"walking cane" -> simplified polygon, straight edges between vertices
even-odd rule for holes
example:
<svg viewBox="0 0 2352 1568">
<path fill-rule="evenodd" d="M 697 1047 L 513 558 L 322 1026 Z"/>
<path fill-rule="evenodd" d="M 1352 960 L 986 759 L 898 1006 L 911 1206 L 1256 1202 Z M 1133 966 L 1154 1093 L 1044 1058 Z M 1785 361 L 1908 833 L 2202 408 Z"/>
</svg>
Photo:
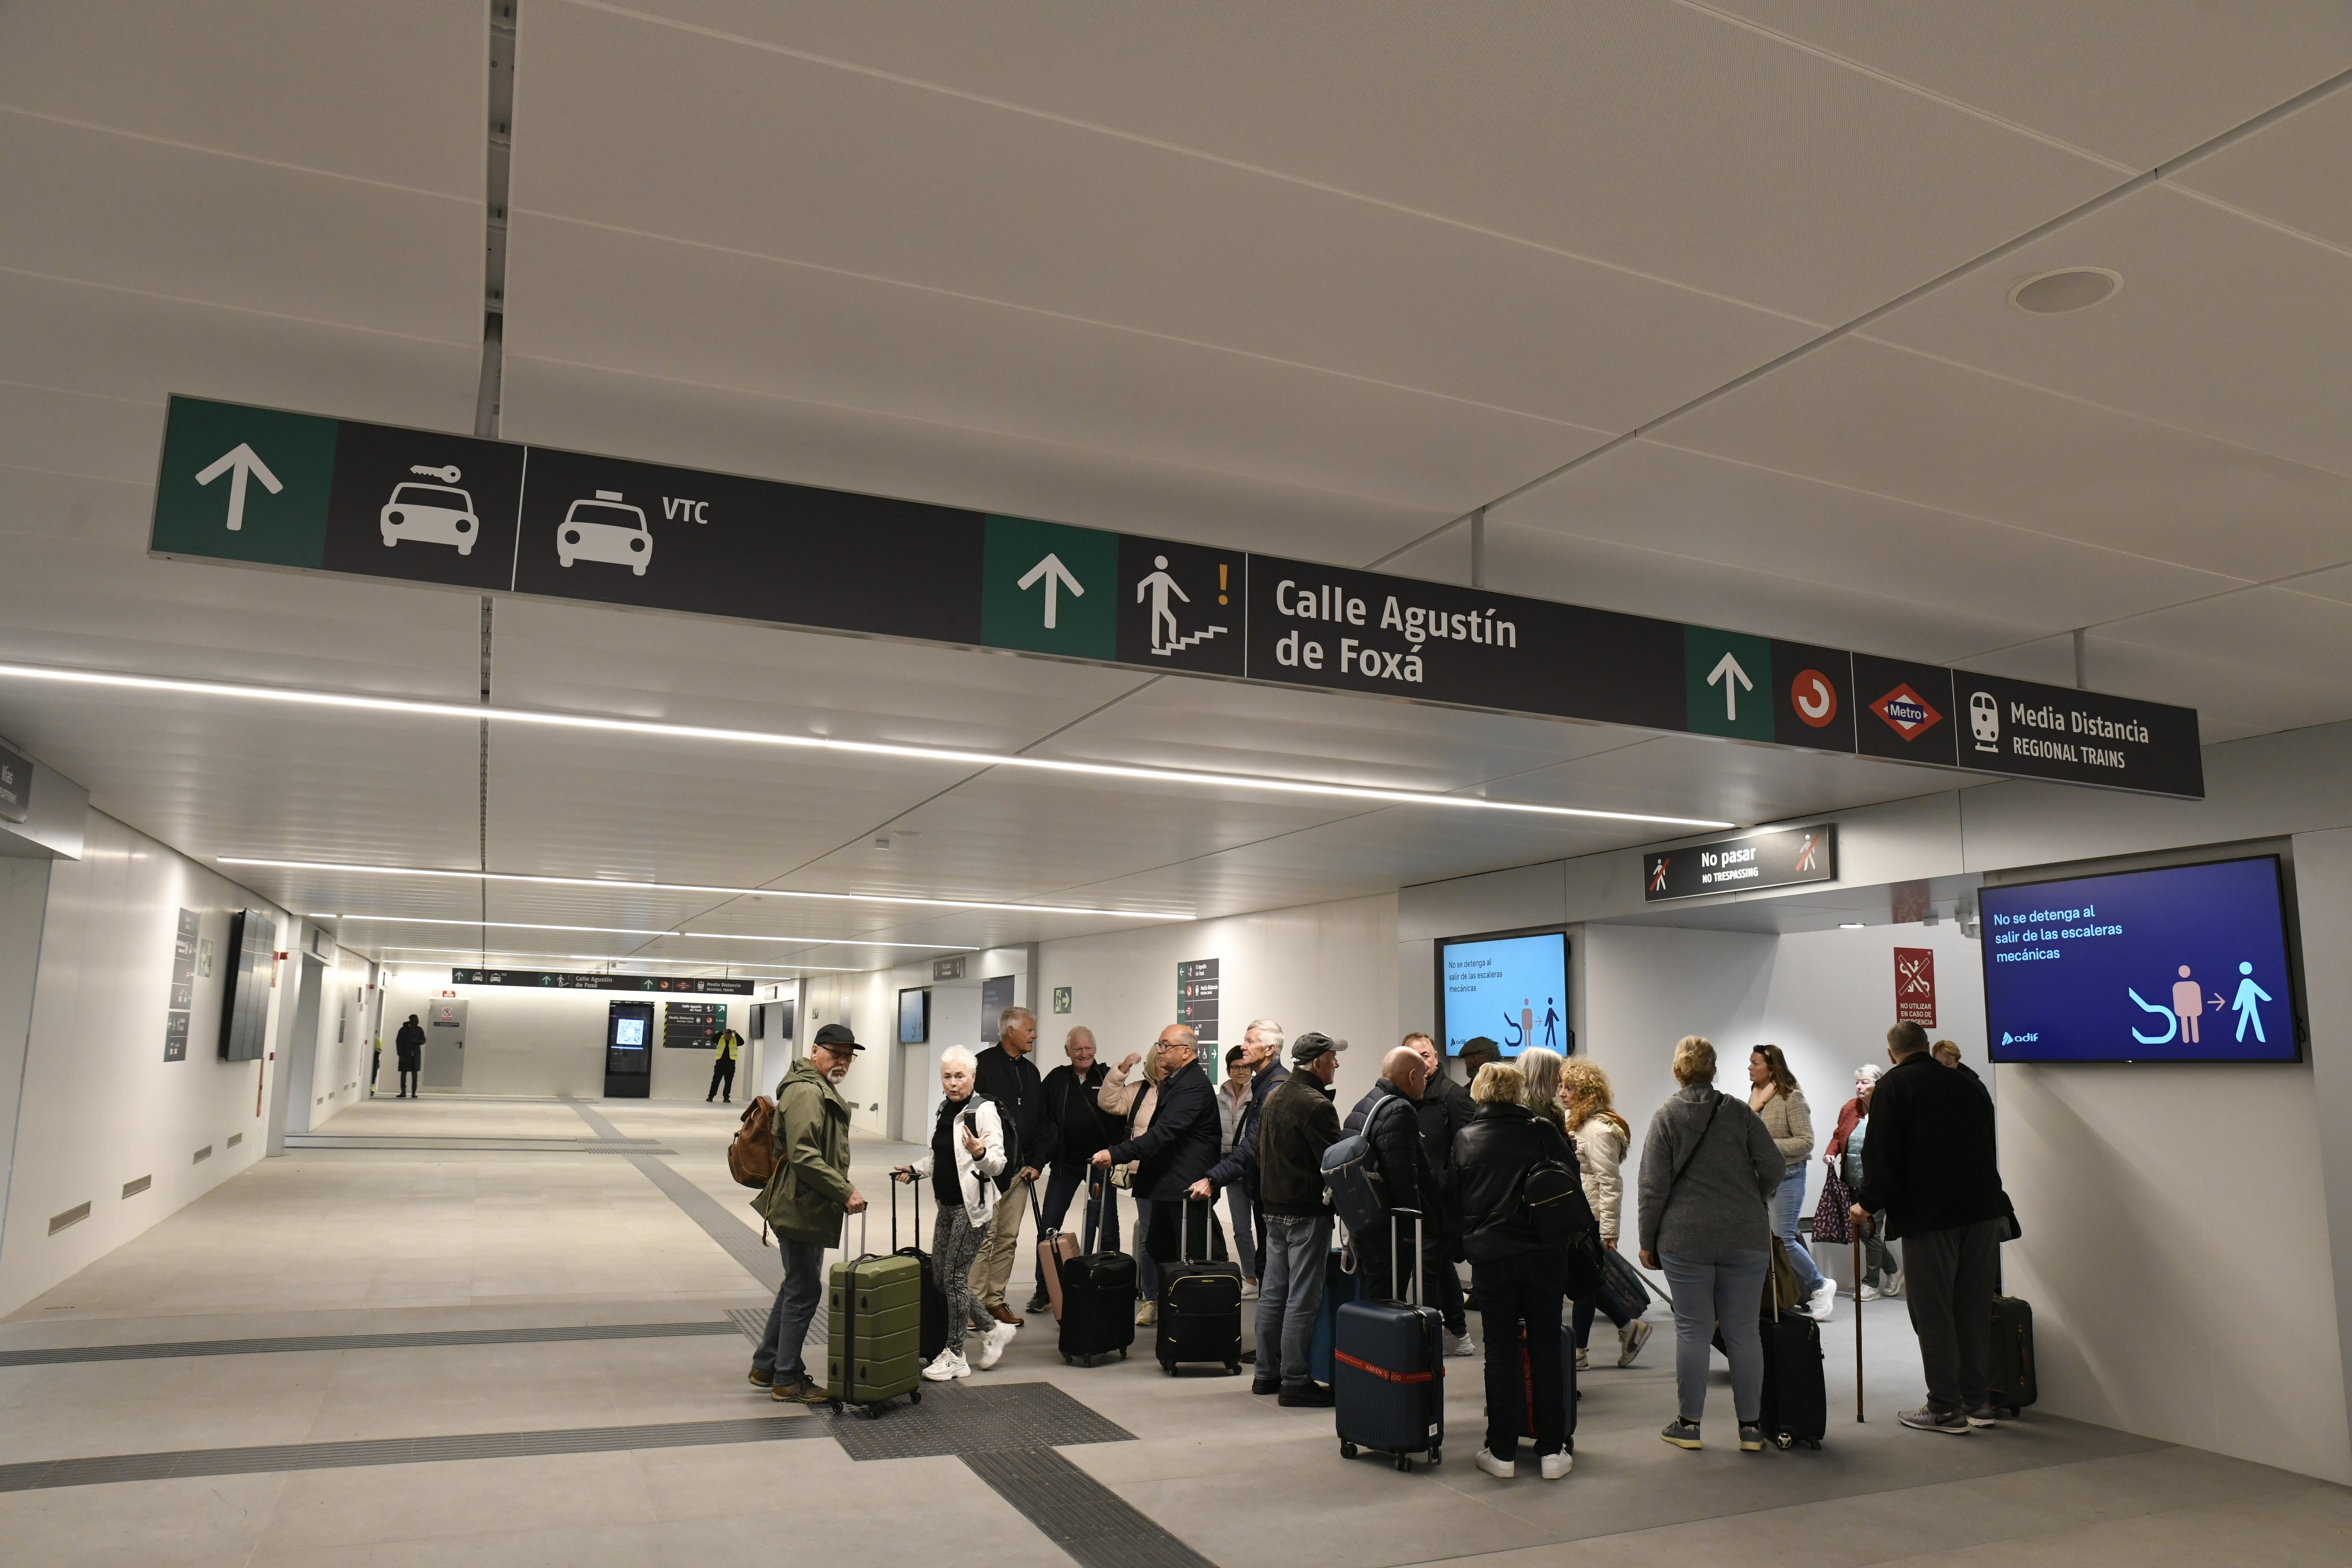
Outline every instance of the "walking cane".
<svg viewBox="0 0 2352 1568">
<path fill-rule="evenodd" d="M 1856 1420 L 1859 1425 L 1865 1422 L 1864 1401 L 1863 1336 L 1861 1289 L 1863 1279 L 1863 1226 L 1853 1226 L 1853 1275 L 1855 1286 L 1854 1331 L 1856 1361 Z"/>
</svg>

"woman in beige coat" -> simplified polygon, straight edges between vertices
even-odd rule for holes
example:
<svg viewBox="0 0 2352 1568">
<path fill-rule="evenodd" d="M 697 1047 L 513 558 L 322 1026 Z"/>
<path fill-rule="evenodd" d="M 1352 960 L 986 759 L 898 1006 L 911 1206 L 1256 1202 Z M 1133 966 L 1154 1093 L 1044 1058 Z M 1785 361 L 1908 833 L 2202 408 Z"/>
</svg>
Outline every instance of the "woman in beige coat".
<svg viewBox="0 0 2352 1568">
<path fill-rule="evenodd" d="M 1810 1108 L 1780 1047 L 1766 1043 L 1752 1048 L 1748 1069 L 1751 1090 L 1748 1104 L 1763 1121 L 1787 1165 L 1782 1184 L 1770 1205 L 1771 1230 L 1778 1236 L 1807 1300 L 1805 1310 L 1819 1321 L 1829 1321 L 1838 1294 L 1834 1283 L 1824 1279 L 1797 1228 L 1807 1189 L 1808 1163 L 1815 1142 Z"/>
<path fill-rule="evenodd" d="M 1630 1142 L 1630 1126 L 1613 1109 L 1612 1090 L 1605 1071 L 1588 1058 L 1572 1058 L 1560 1064 L 1559 1093 L 1571 1140 L 1576 1148 L 1585 1195 L 1599 1225 L 1603 1247 L 1615 1250 L 1621 1232 L 1622 1202 L 1622 1162 Z M 1632 1317 L 1604 1288 L 1593 1296 L 1573 1301 L 1571 1318 L 1578 1371 L 1589 1370 L 1589 1336 L 1596 1310 L 1605 1313 L 1616 1326 L 1621 1344 L 1616 1365 L 1628 1367 L 1636 1359 L 1653 1329 L 1646 1321 Z"/>
</svg>

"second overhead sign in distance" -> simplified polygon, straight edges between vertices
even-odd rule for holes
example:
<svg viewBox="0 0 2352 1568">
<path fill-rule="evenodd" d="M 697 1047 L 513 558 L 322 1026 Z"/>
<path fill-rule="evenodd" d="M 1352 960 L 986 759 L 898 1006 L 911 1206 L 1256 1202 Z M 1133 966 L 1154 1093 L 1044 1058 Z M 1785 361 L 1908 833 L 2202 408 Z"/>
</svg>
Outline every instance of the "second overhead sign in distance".
<svg viewBox="0 0 2352 1568">
<path fill-rule="evenodd" d="M 820 631 L 901 638 L 1684 733 L 2202 798 L 2197 713 L 2187 708 L 1989 677 L 1654 617 L 1193 543 L 650 463 L 174 396 L 169 406 L 150 545 L 156 555 L 254 563 L 734 618 Z"/>
</svg>

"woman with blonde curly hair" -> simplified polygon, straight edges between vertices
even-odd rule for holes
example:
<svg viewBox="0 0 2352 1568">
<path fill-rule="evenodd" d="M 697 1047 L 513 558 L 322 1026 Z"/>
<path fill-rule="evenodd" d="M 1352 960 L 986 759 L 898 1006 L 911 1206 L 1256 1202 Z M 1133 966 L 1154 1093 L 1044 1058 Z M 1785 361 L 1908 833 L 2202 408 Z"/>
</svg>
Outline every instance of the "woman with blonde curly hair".
<svg viewBox="0 0 2352 1568">
<path fill-rule="evenodd" d="M 1565 1111 L 1567 1129 L 1576 1148 L 1586 1197 L 1598 1221 L 1603 1247 L 1615 1250 L 1621 1230 L 1622 1200 L 1622 1161 L 1630 1142 L 1630 1126 L 1613 1108 L 1613 1091 L 1604 1069 L 1586 1057 L 1567 1060 L 1560 1068 L 1558 1093 Z M 1632 1366 L 1652 1332 L 1652 1325 L 1632 1314 L 1604 1288 L 1592 1296 L 1573 1302 L 1572 1326 L 1579 1371 L 1589 1370 L 1589 1337 L 1596 1310 L 1606 1314 L 1617 1329 L 1620 1345 L 1616 1365 Z"/>
</svg>

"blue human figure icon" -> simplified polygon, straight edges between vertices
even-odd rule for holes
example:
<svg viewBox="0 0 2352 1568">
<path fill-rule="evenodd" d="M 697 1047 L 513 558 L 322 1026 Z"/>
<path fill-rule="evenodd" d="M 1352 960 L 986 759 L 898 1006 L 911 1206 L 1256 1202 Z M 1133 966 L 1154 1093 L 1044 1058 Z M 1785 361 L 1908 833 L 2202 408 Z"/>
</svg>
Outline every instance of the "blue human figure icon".
<svg viewBox="0 0 2352 1568">
<path fill-rule="evenodd" d="M 2242 1042 L 2249 1024 L 2252 1026 L 2258 1043 L 2267 1043 L 2256 1005 L 2257 1001 L 2269 1001 L 2274 999 L 2252 978 L 2252 963 L 2242 961 L 2238 969 L 2242 978 L 2235 994 L 2233 1006 L 2239 1016 L 2234 1038 Z"/>
<path fill-rule="evenodd" d="M 1559 1017 L 1555 1009 L 1555 999 L 1547 997 L 1547 1007 L 1543 1019 L 1545 1032 L 1544 1040 L 1546 1048 L 1557 1049 L 1558 1044 L 1557 1027 Z"/>
</svg>

